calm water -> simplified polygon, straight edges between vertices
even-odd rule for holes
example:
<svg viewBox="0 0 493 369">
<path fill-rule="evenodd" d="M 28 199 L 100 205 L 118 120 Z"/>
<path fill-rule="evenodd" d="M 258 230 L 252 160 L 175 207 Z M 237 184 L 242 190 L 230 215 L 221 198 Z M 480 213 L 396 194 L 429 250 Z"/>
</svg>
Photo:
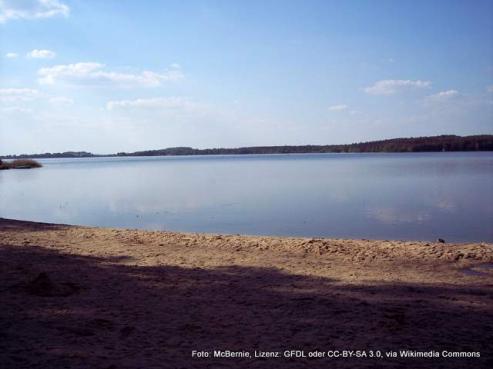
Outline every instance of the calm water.
<svg viewBox="0 0 493 369">
<path fill-rule="evenodd" d="M 427 153 L 423 154 L 331 154 L 121 158 L 61 159 L 42 160 L 44 167 L 36 170 L 13 170 L 0 172 L 0 217 L 73 224 L 200 232 L 337 237 L 352 238 L 433 240 L 439 237 L 451 241 L 493 241 L 493 153 Z"/>
</svg>

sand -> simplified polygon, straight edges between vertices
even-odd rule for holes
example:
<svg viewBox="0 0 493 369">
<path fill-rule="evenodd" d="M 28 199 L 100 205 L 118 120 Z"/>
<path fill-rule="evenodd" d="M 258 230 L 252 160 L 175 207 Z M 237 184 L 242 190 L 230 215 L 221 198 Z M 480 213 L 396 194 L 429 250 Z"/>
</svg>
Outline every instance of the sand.
<svg viewBox="0 0 493 369">
<path fill-rule="evenodd" d="M 35 223 L 0 219 L 0 368 L 381 368 L 493 368 L 493 271 L 487 264 L 493 262 L 493 245 L 484 243 L 460 244 L 390 241 L 291 238 L 195 234 L 95 228 Z M 316 350 L 326 355 L 335 350 L 354 350 L 398 352 L 396 358 L 284 358 L 285 350 L 303 350 L 305 355 Z M 399 358 L 399 350 L 429 352 L 467 352 L 480 358 Z M 214 350 L 229 350 L 242 353 L 279 352 L 281 357 L 214 358 Z M 208 358 L 191 357 L 193 350 L 210 352 Z"/>
</svg>

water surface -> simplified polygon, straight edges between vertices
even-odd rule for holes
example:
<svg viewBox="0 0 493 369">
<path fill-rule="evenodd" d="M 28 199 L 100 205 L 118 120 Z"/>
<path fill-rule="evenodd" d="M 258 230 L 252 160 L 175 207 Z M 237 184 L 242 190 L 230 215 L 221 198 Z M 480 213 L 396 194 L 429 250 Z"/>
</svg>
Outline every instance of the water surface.
<svg viewBox="0 0 493 369">
<path fill-rule="evenodd" d="M 413 154 L 318 154 L 165 157 L 42 159 L 43 168 L 34 170 L 12 170 L 0 172 L 0 217 L 59 223 L 180 231 L 249 234 L 383 239 L 433 240 L 439 237 L 449 241 L 493 241 L 493 153 L 417 153 Z"/>
</svg>

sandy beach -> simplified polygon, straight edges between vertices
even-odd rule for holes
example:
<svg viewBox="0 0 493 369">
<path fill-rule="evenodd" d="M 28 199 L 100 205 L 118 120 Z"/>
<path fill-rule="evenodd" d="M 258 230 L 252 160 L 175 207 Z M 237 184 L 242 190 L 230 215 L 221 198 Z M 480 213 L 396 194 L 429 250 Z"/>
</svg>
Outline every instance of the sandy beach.
<svg viewBox="0 0 493 369">
<path fill-rule="evenodd" d="M 493 269 L 488 267 L 493 261 L 493 245 L 484 243 L 459 244 L 419 242 L 291 238 L 177 233 L 55 225 L 0 219 L 0 368 L 9 368 L 297 368 L 484 368 L 493 367 Z M 283 358 L 287 350 L 331 352 L 345 350 L 383 353 L 404 350 L 439 353 L 439 358 L 381 358 L 357 357 Z M 252 357 L 236 358 L 214 357 L 214 351 L 248 352 Z M 479 353 L 479 357 L 442 357 L 456 352 Z M 266 352 L 280 352 L 281 358 L 253 357 Z M 209 357 L 193 357 L 193 350 L 209 352 Z"/>
</svg>

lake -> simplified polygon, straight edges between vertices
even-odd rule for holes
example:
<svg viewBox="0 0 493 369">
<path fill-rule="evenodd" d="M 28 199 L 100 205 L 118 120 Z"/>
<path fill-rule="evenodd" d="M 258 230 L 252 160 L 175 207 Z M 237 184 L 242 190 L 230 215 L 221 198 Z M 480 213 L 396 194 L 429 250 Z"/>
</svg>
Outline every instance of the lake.
<svg viewBox="0 0 493 369">
<path fill-rule="evenodd" d="M 493 152 L 481 153 L 335 154 L 148 157 L 60 159 L 44 159 L 42 169 L 0 171 L 0 217 L 37 221 L 95 226 L 136 228 L 158 230 L 240 234 L 346 238 L 418 240 L 434 240 L 438 238 L 456 242 L 493 241 Z"/>
</svg>

